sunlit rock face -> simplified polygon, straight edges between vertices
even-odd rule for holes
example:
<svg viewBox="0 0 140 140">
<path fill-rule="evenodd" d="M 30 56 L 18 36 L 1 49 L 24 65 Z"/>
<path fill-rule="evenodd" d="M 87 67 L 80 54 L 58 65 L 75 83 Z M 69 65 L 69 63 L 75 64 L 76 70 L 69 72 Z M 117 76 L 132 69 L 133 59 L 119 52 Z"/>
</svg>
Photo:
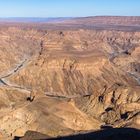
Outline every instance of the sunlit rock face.
<svg viewBox="0 0 140 140">
<path fill-rule="evenodd" d="M 140 128 L 140 61 L 140 31 L 124 31 L 113 29 L 115 30 L 80 28 L 76 26 L 76 30 L 72 27 L 65 27 L 66 23 L 65 23 L 60 25 L 62 30 L 49 29 L 50 25 L 32 25 L 32 29 L 30 26 L 24 25 L 12 27 L 9 25 L 0 28 L 0 92 L 1 96 L 0 103 L 0 128 L 1 132 L 0 137 L 7 139 L 13 139 L 14 136 L 22 136 L 29 130 L 45 134 L 49 137 L 61 136 L 86 132 L 91 131 L 99 130 L 107 126 L 115 128 L 126 127 Z"/>
</svg>

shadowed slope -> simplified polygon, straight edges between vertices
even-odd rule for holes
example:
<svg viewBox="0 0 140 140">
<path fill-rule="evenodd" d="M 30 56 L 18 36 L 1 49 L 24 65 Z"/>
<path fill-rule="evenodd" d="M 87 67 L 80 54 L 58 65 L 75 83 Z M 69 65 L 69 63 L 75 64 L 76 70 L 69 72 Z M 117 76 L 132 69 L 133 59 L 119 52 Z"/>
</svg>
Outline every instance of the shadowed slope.
<svg viewBox="0 0 140 140">
<path fill-rule="evenodd" d="M 28 131 L 30 132 L 27 132 L 23 138 L 14 137 L 16 138 L 13 140 L 139 140 L 140 138 L 140 130 L 132 128 L 117 128 L 115 129 L 110 129 L 102 130 L 94 132 L 87 133 L 83 134 L 78 134 L 78 135 L 62 137 L 54 138 L 48 138 L 46 135 L 46 138 L 43 134 L 42 137 L 39 133 L 38 134 L 34 132 Z M 39 135 L 41 136 L 39 137 L 38 137 Z"/>
</svg>

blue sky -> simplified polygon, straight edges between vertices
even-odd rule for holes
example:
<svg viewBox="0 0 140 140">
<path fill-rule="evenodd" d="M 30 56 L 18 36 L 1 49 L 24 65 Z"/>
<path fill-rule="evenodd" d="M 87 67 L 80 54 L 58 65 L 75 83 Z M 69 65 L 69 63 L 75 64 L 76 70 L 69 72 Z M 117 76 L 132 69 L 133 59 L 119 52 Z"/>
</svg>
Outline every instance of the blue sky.
<svg viewBox="0 0 140 140">
<path fill-rule="evenodd" d="M 107 15 L 115 15 L 136 16 L 140 16 L 140 0 L 0 0 L 0 17 L 75 17 L 88 16 Z"/>
</svg>

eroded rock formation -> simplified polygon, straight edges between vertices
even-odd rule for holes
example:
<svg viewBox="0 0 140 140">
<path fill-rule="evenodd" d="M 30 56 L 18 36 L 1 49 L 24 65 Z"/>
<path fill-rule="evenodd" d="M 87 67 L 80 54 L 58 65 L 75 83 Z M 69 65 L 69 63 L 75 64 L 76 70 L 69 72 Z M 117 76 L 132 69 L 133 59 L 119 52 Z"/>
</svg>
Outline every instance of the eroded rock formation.
<svg viewBox="0 0 140 140">
<path fill-rule="evenodd" d="M 140 128 L 140 62 L 140 32 L 136 31 L 100 30 L 78 29 L 74 30 L 69 28 L 64 30 L 51 30 L 36 28 L 31 29 L 26 27 L 24 28 L 14 27 L 0 28 L 0 92 L 1 96 L 0 101 L 0 131 L 3 138 L 7 139 L 11 139 L 15 136 L 23 136 L 27 130 L 36 131 L 45 134 L 50 137 L 63 136 L 83 132 L 99 130 L 105 127 L 110 127 L 114 128 L 127 127 Z"/>
</svg>

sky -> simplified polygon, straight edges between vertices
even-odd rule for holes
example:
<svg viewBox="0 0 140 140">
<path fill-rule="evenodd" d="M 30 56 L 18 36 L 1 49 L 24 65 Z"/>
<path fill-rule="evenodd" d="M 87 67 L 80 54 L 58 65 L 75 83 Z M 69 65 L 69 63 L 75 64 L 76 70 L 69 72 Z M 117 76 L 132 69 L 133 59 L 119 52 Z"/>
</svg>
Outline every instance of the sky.
<svg viewBox="0 0 140 140">
<path fill-rule="evenodd" d="M 91 16 L 108 15 L 127 16 L 140 16 L 140 0 L 0 0 L 0 17 L 82 17 Z"/>
</svg>

